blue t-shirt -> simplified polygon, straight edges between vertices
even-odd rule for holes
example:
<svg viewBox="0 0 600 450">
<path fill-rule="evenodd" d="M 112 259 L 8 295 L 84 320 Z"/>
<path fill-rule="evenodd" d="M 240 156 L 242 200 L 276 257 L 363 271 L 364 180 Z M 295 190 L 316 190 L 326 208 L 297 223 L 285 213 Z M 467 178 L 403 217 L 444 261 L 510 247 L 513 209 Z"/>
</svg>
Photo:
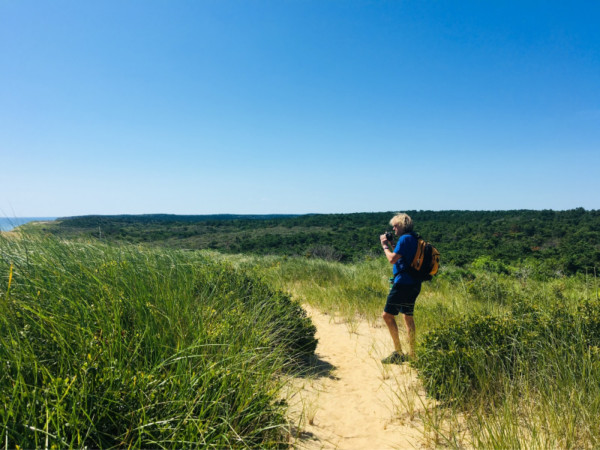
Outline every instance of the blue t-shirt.
<svg viewBox="0 0 600 450">
<path fill-rule="evenodd" d="M 393 266 L 394 282 L 402 284 L 414 284 L 420 282 L 409 275 L 405 270 L 406 266 L 411 264 L 417 250 L 417 246 L 418 242 L 414 235 L 409 233 L 400 236 L 393 252 L 402 256 L 400 258 Z"/>
</svg>

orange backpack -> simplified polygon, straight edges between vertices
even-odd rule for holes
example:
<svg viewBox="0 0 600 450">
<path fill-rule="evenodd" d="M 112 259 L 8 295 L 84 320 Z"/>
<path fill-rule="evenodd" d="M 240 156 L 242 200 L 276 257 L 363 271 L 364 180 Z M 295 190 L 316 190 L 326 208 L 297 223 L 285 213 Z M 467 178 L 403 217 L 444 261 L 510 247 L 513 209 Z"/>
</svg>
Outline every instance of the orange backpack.
<svg viewBox="0 0 600 450">
<path fill-rule="evenodd" d="M 411 263 L 406 270 L 410 276 L 420 281 L 429 281 L 436 275 L 439 269 L 440 257 L 440 252 L 430 243 L 419 237 L 415 236 L 418 240 L 416 253 Z"/>
</svg>

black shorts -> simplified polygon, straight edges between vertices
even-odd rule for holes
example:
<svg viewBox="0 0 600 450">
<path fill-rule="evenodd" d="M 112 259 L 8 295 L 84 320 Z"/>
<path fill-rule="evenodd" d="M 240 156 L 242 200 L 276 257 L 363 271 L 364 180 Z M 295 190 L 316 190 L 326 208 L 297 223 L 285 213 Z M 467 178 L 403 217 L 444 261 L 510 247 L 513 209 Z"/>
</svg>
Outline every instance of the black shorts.
<svg viewBox="0 0 600 450">
<path fill-rule="evenodd" d="M 401 313 L 405 315 L 412 316 L 414 311 L 415 302 L 421 290 L 421 283 L 411 284 L 405 284 L 395 283 L 390 290 L 384 310 L 387 313 L 395 316 Z"/>
</svg>

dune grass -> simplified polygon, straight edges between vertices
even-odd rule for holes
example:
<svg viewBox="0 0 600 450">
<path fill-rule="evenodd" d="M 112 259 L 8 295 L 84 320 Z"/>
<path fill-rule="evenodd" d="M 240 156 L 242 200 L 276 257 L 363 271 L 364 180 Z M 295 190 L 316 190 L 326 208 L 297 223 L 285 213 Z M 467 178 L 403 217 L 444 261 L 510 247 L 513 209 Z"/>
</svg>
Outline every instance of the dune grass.
<svg viewBox="0 0 600 450">
<path fill-rule="evenodd" d="M 351 265 L 302 257 L 223 255 L 213 252 L 186 252 L 80 242 L 67 243 L 47 238 L 0 238 L 0 421 L 0 440 L 8 447 L 216 447 L 287 447 L 286 406 L 281 400 L 282 373 L 315 350 L 314 329 L 297 302 L 306 303 L 345 320 L 350 325 L 359 318 L 381 325 L 380 313 L 388 290 L 389 264 L 382 258 L 370 258 Z M 445 267 L 435 280 L 424 285 L 415 310 L 417 328 L 417 369 L 429 396 L 438 400 L 420 416 L 431 442 L 450 447 L 501 448 L 597 448 L 600 444 L 600 309 L 597 280 L 593 276 L 535 279 L 527 267 L 497 267 L 486 260 L 465 268 Z"/>
<path fill-rule="evenodd" d="M 315 350 L 314 328 L 299 305 L 286 294 L 271 288 L 260 276 L 192 252 L 160 250 L 129 246 L 120 247 L 93 243 L 66 243 L 55 239 L 30 236 L 0 239 L 0 440 L 5 448 L 128 447 L 136 448 L 211 447 L 284 447 L 288 444 L 285 405 L 281 400 L 282 372 Z"/>
</svg>

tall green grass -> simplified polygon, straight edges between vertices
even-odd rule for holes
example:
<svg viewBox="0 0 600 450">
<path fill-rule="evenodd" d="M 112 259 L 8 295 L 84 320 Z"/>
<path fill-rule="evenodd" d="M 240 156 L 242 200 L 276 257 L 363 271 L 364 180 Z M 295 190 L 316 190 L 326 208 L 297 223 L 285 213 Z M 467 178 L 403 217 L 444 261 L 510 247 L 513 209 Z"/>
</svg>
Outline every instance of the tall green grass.
<svg viewBox="0 0 600 450">
<path fill-rule="evenodd" d="M 313 258 L 279 256 L 221 255 L 211 253 L 213 257 L 225 259 L 237 267 L 250 267 L 262 273 L 264 279 L 277 288 L 284 290 L 303 303 L 317 308 L 351 322 L 357 318 L 363 318 L 372 323 L 380 319 L 383 298 L 387 295 L 389 288 L 388 264 L 384 264 L 380 259 L 366 259 L 362 262 L 354 264 L 345 264 Z"/>
<path fill-rule="evenodd" d="M 299 305 L 285 294 L 269 286 L 258 274 L 191 252 L 169 251 L 129 246 L 119 247 L 93 243 L 65 243 L 55 239 L 30 236 L 0 238 L 0 406 L 0 441 L 6 448 L 93 447 L 169 448 L 187 446 L 218 447 L 287 446 L 285 404 L 279 400 L 282 378 L 276 376 L 315 351 L 314 327 Z"/>
</svg>

